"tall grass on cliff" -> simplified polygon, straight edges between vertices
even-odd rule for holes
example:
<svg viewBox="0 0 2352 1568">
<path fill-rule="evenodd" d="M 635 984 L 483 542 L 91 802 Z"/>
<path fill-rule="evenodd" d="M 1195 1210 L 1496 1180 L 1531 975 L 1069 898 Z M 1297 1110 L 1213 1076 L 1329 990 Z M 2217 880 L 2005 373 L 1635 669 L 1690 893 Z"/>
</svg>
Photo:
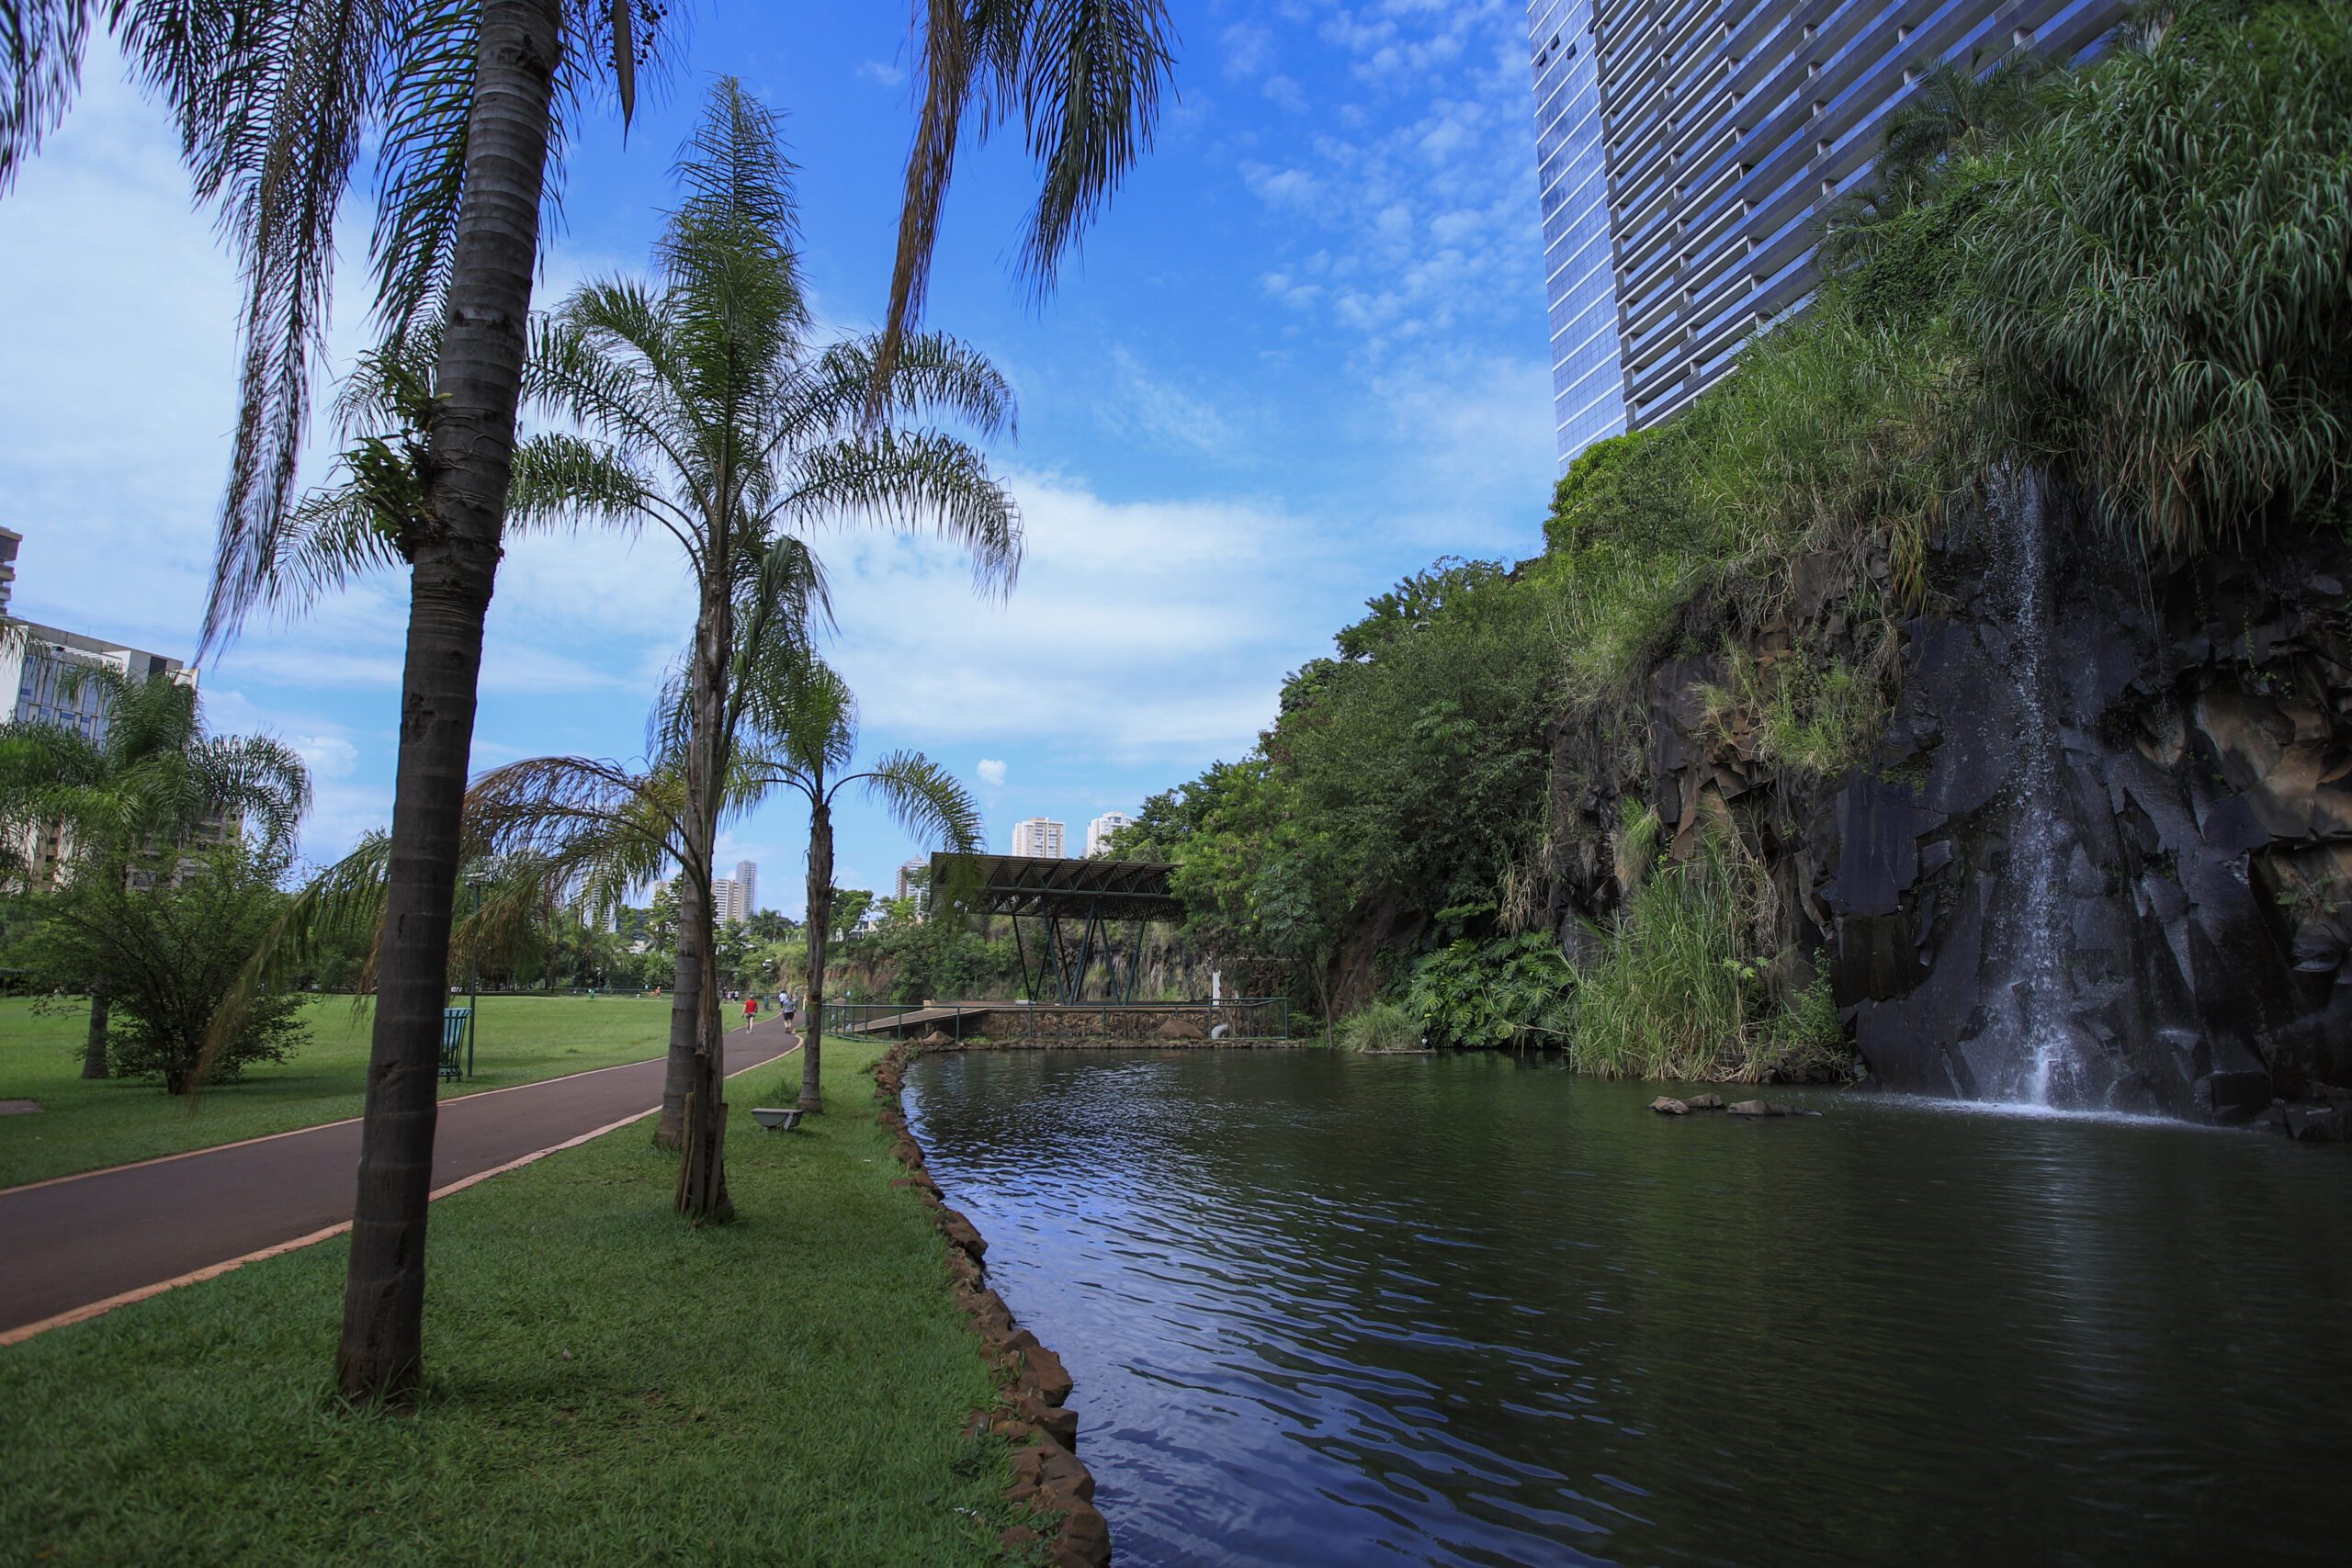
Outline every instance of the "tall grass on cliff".
<svg viewBox="0 0 2352 1568">
<path fill-rule="evenodd" d="M 1710 831 L 1689 859 L 1656 865 L 1635 884 L 1605 939 L 1602 956 L 1580 975 L 1569 1057 L 1577 1069 L 1603 1076 L 1707 1080 L 1739 1073 L 1763 1008 L 1760 973 L 1751 957 L 1758 892 L 1754 870 L 1721 834 Z"/>
<path fill-rule="evenodd" d="M 1712 605 L 1751 630 L 1783 588 L 1788 563 L 1815 549 L 1858 550 L 1872 529 L 1917 533 L 1938 515 L 1963 473 L 1951 440 L 1960 364 L 1945 339 L 1871 327 L 1831 307 L 1771 333 L 1749 347 L 1734 372 L 1668 424 L 1589 448 L 1559 485 L 1546 531 L 1548 553 L 1539 576 L 1554 591 L 1566 655 L 1565 693 L 1571 703 L 1596 703 L 1625 693 L 1690 625 L 1694 606 Z"/>
<path fill-rule="evenodd" d="M 2057 455 L 2094 480 L 2115 519 L 2157 553 L 2194 547 L 2325 507 L 2344 492 L 2352 420 L 2352 6 L 2333 0 L 2288 5 L 2184 6 L 2172 31 L 2051 85 L 2035 125 L 1957 177 L 1951 197 L 1973 209 L 1961 231 L 1956 321 L 1982 361 L 1987 434 L 2023 451 Z"/>
</svg>

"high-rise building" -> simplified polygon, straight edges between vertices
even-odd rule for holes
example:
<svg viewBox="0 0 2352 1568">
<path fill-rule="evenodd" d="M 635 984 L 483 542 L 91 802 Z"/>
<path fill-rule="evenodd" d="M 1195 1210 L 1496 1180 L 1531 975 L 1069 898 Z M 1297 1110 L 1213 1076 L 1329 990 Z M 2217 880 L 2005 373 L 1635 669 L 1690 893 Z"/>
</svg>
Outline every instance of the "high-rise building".
<svg viewBox="0 0 2352 1568">
<path fill-rule="evenodd" d="M 1089 825 L 1086 840 L 1086 855 L 1091 858 L 1109 849 L 1113 836 L 1118 829 L 1134 825 L 1134 818 L 1122 812 L 1111 811 L 1096 818 Z"/>
<path fill-rule="evenodd" d="M 740 886 L 741 893 L 741 914 L 740 918 L 747 920 L 757 908 L 756 889 L 758 868 L 755 863 L 746 860 L 737 863 L 734 880 Z"/>
<path fill-rule="evenodd" d="M 1535 89 L 1538 163 L 1556 440 L 1564 457 L 1625 428 L 1611 232 L 1609 221 L 1597 50 L 1591 38 L 1592 0 L 1530 0 L 1529 19 Z"/>
<path fill-rule="evenodd" d="M 928 859 L 919 857 L 910 859 L 900 865 L 896 874 L 894 897 L 899 899 L 914 898 L 920 900 L 927 896 L 930 885 Z"/>
<path fill-rule="evenodd" d="M 1060 859 L 1065 855 L 1065 824 L 1040 817 L 1014 823 L 1009 853 L 1015 857 Z"/>
<path fill-rule="evenodd" d="M 722 926 L 730 923 L 740 923 L 748 918 L 744 886 L 739 880 L 714 876 L 712 884 L 713 925 Z"/>
<path fill-rule="evenodd" d="M 2061 57 L 2084 51 L 2123 17 L 2122 0 L 1529 0 L 1530 47 L 1536 96 L 1556 430 L 1563 464 L 1596 439 L 1664 421 L 1722 375 L 1753 332 L 1802 310 L 1814 297 L 1818 220 L 1825 206 L 1867 180 L 1886 117 L 1938 62 L 1987 67 L 2018 48 Z"/>
</svg>

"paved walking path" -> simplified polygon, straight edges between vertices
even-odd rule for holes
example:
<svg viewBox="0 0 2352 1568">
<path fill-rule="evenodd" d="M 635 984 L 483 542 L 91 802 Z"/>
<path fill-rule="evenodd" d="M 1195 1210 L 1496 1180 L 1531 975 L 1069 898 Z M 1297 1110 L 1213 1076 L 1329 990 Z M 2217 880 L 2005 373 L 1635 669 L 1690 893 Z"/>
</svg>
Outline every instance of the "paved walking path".
<svg viewBox="0 0 2352 1568">
<path fill-rule="evenodd" d="M 68 1321 L 273 1251 L 322 1239 L 348 1226 L 354 1197 L 361 1124 L 354 1120 L 0 1191 L 0 1346 L 62 1319 Z M 666 1061 L 658 1058 L 446 1100 L 438 1108 L 434 1165 L 435 1198 L 539 1154 L 625 1123 L 659 1109 Z M 773 1020 L 728 1035 L 725 1063 L 730 1075 L 774 1060 L 799 1045 L 798 1037 Z"/>
</svg>

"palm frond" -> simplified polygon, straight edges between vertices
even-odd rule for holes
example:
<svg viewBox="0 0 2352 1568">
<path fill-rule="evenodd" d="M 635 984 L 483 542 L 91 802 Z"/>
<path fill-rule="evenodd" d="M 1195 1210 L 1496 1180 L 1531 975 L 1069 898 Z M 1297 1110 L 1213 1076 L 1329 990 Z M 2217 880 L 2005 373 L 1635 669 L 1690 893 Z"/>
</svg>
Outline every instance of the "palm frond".
<svg viewBox="0 0 2352 1568">
<path fill-rule="evenodd" d="M 927 527 L 964 549 L 971 558 L 976 584 L 983 593 L 1009 594 L 1017 578 L 1023 550 L 1019 505 L 978 451 L 957 438 L 932 431 L 897 432 L 885 429 L 818 447 L 801 456 L 797 485 L 780 508 L 805 526 L 840 519 L 860 520 L 909 529 Z"/>
<path fill-rule="evenodd" d="M 879 411 L 904 341 L 921 320 L 943 210 L 967 112 L 978 107 L 985 121 L 1020 113 L 1039 178 L 1038 197 L 1023 230 L 1020 268 L 1029 286 L 1040 294 L 1049 289 L 1084 226 L 1099 213 L 1151 140 L 1173 63 L 1173 28 L 1161 0 L 917 0 L 920 112 L 905 171 L 898 251 L 885 326 L 877 343 L 873 407 Z"/>
<path fill-rule="evenodd" d="M 878 800 L 904 830 L 920 840 L 962 855 L 978 852 L 983 840 L 983 826 L 977 802 L 954 773 L 916 750 L 899 750 L 885 756 L 873 769 L 842 782 L 860 784 L 866 794 Z"/>
<path fill-rule="evenodd" d="M 45 136 L 58 126 L 77 85 L 96 6 L 89 0 L 14 0 L 0 8 L 0 195 L 6 195 L 21 165 L 38 152 Z"/>
</svg>

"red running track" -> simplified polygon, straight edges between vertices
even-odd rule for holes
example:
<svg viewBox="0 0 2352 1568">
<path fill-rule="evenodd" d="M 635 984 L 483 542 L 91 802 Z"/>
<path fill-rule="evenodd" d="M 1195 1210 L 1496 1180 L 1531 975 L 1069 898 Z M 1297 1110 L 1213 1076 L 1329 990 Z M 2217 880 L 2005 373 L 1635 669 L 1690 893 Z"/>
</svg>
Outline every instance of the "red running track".
<svg viewBox="0 0 2352 1568">
<path fill-rule="evenodd" d="M 354 1198 L 361 1125 L 356 1119 L 0 1191 L 0 1345 L 268 1254 L 323 1239 L 347 1227 Z M 435 1198 L 536 1156 L 659 1110 L 666 1060 L 657 1058 L 445 1100 L 438 1110 L 434 1161 Z M 773 1061 L 798 1047 L 799 1038 L 778 1026 L 757 1026 L 729 1035 L 725 1055 L 730 1075 Z"/>
</svg>

